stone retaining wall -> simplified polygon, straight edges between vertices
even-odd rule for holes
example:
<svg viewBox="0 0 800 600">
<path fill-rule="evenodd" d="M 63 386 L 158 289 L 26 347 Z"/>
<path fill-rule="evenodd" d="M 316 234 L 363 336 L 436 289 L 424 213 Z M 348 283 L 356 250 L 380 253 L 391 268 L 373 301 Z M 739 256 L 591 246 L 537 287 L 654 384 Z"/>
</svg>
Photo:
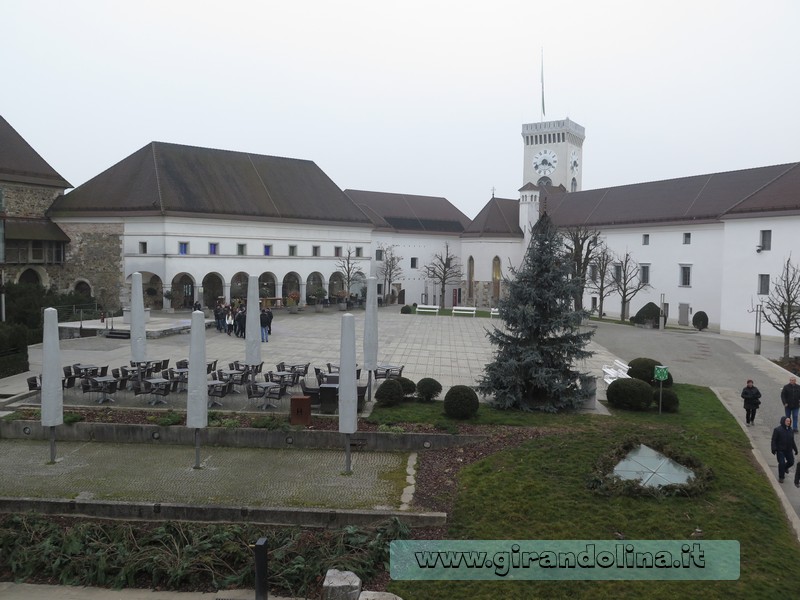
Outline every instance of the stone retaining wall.
<svg viewBox="0 0 800 600">
<path fill-rule="evenodd" d="M 239 428 L 231 429 L 212 427 L 200 431 L 200 444 L 205 445 L 248 448 L 265 448 L 332 449 L 343 448 L 345 436 L 337 431 L 318 431 L 298 430 L 282 431 L 253 428 Z M 78 422 L 73 424 L 56 426 L 56 439 L 60 441 L 126 443 L 141 443 L 187 445 L 194 445 L 194 429 L 181 426 L 164 427 L 156 425 L 93 423 Z M 397 434 L 378 432 L 357 432 L 351 435 L 351 441 L 366 451 L 415 451 L 453 447 L 477 443 L 485 440 L 487 436 L 416 433 Z M 0 439 L 20 439 L 49 440 L 49 431 L 37 421 L 0 421 Z"/>
</svg>

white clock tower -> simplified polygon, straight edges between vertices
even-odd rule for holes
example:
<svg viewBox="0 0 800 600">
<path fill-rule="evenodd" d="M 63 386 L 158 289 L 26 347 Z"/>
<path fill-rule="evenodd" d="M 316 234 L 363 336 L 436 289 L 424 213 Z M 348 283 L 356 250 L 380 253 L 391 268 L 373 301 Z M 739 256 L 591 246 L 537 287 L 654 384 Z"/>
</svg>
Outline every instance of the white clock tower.
<svg viewBox="0 0 800 600">
<path fill-rule="evenodd" d="M 563 185 L 567 191 L 580 191 L 582 187 L 582 148 L 585 137 L 585 128 L 568 119 L 562 120 L 523 124 L 522 131 L 524 146 L 523 187 L 530 182 L 536 185 L 546 184 L 553 186 Z"/>
</svg>

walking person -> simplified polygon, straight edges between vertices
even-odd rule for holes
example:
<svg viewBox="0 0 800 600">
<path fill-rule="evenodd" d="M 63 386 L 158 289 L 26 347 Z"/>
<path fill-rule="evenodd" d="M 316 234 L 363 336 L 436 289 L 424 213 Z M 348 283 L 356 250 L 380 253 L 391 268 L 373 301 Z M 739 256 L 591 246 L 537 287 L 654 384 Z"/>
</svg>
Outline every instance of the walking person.
<svg viewBox="0 0 800 600">
<path fill-rule="evenodd" d="M 785 475 L 793 465 L 795 460 L 794 457 L 798 452 L 791 426 L 791 417 L 785 416 L 781 418 L 779 426 L 773 430 L 771 442 L 771 453 L 776 456 L 778 461 L 778 472 L 779 482 L 783 484 Z M 795 476 L 795 482 L 798 483 L 797 473 Z"/>
<path fill-rule="evenodd" d="M 790 377 L 789 383 L 784 386 L 781 392 L 781 400 L 785 409 L 785 415 L 792 418 L 792 428 L 795 433 L 798 432 L 798 412 L 800 409 L 800 385 L 798 385 L 796 377 L 794 375 Z"/>
<path fill-rule="evenodd" d="M 266 309 L 262 309 L 259 317 L 260 321 L 261 339 L 262 343 L 268 343 L 268 326 L 269 324 Z"/>
<path fill-rule="evenodd" d="M 234 322 L 233 312 L 231 308 L 229 308 L 226 313 L 225 317 L 226 325 L 226 331 L 228 336 L 230 336 L 233 330 Z"/>
<path fill-rule="evenodd" d="M 747 426 L 753 425 L 756 413 L 761 403 L 761 394 L 757 387 L 755 387 L 752 379 L 748 379 L 745 388 L 743 388 L 741 395 L 746 413 L 746 422 Z"/>
<path fill-rule="evenodd" d="M 270 307 L 266 307 L 267 321 L 267 325 L 268 335 L 272 335 L 272 331 L 271 327 L 273 319 L 273 312 L 272 312 Z"/>
</svg>

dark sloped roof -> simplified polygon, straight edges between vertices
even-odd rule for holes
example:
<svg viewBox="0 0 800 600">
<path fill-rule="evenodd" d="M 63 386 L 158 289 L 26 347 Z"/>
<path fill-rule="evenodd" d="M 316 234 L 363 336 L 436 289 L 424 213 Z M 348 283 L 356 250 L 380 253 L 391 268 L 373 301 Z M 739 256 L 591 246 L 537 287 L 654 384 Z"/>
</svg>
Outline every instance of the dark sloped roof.
<svg viewBox="0 0 800 600">
<path fill-rule="evenodd" d="M 4 118 L 0 115 L 0 180 L 15 183 L 32 184 L 63 189 L 72 188 L 71 184 L 58 174 L 13 128 Z"/>
<path fill-rule="evenodd" d="M 515 200 L 493 197 L 483 208 L 464 232 L 462 237 L 523 237 L 523 232 L 519 226 L 519 201 Z"/>
<path fill-rule="evenodd" d="M 570 193 L 548 198 L 547 211 L 558 226 L 583 225 L 594 227 L 647 223 L 675 223 L 719 220 L 727 215 L 746 212 L 800 209 L 800 174 L 797 163 L 711 174 Z"/>
<path fill-rule="evenodd" d="M 349 189 L 344 192 L 353 200 L 372 221 L 376 227 L 392 229 L 396 231 L 439 233 L 461 233 L 470 223 L 470 219 L 443 197 L 435 197 L 356 190 Z"/>
<path fill-rule="evenodd" d="M 49 212 L 51 216 L 114 214 L 122 213 L 142 215 L 154 214 L 169 215 L 187 214 L 271 220 L 295 220 L 305 222 L 334 222 L 370 226 L 370 221 L 326 174 L 311 161 L 155 142 L 146 146 L 54 202 Z"/>
<path fill-rule="evenodd" d="M 30 219 L 8 218 L 5 221 L 5 238 L 8 240 L 20 240 L 53 241 L 70 242 L 70 238 L 66 234 L 59 226 L 48 219 Z"/>
</svg>

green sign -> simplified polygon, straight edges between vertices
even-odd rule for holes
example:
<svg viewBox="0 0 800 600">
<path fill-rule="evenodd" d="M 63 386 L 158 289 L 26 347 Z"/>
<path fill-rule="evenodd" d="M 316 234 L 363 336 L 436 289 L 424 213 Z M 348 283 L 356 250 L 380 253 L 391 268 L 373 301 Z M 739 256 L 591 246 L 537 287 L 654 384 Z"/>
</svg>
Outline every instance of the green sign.
<svg viewBox="0 0 800 600">
<path fill-rule="evenodd" d="M 655 372 L 654 379 L 657 381 L 666 381 L 668 378 L 668 366 L 659 365 L 655 367 Z"/>
</svg>

